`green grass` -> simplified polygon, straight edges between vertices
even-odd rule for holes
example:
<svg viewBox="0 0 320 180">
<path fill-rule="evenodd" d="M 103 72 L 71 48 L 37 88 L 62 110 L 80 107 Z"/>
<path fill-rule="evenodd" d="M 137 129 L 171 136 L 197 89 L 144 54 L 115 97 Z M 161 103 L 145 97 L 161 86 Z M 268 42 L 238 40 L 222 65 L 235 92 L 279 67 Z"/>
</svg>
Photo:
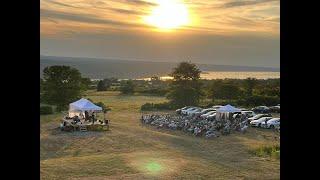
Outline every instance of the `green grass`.
<svg viewBox="0 0 320 180">
<path fill-rule="evenodd" d="M 278 145 L 272 145 L 270 146 L 263 146 L 256 149 L 252 151 L 252 153 L 260 157 L 272 157 L 278 159 L 280 159 L 280 146 Z"/>
<path fill-rule="evenodd" d="M 168 101 L 163 97 L 135 95 L 129 96 L 121 95 L 117 92 L 103 92 L 87 91 L 87 97 L 97 102 L 101 101 L 113 109 L 106 115 L 110 122 L 110 130 L 101 132 L 73 133 L 62 133 L 57 129 L 63 114 L 56 114 L 44 116 L 40 116 L 41 129 L 40 134 L 40 171 L 41 179 L 121 179 L 213 179 L 280 179 L 280 160 L 271 156 L 258 156 L 250 152 L 250 150 L 265 146 L 279 145 L 279 141 L 274 138 L 277 134 L 272 130 L 249 128 L 246 134 L 237 133 L 213 139 L 198 138 L 180 131 L 161 130 L 140 125 L 139 117 L 141 117 L 140 106 L 146 102 L 159 103 Z"/>
</svg>

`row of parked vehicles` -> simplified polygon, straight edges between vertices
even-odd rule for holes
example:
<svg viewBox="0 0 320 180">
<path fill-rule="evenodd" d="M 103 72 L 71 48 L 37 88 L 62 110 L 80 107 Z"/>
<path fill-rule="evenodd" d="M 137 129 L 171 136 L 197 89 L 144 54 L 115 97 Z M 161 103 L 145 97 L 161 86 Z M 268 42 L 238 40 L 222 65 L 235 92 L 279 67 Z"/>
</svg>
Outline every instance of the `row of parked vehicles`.
<svg viewBox="0 0 320 180">
<path fill-rule="evenodd" d="M 280 113 L 280 104 L 279 104 L 275 106 L 266 107 L 268 106 L 258 106 L 251 109 L 253 111 L 257 113 Z"/>
<path fill-rule="evenodd" d="M 258 114 L 253 117 L 249 118 L 248 118 L 250 125 L 253 127 L 267 128 L 276 129 L 280 130 L 280 118 L 273 118 L 271 114 Z"/>
<path fill-rule="evenodd" d="M 194 117 L 202 119 L 214 119 L 216 115 L 216 110 L 223 106 L 219 105 L 217 105 L 210 108 L 206 108 L 204 109 L 199 107 L 187 106 L 176 110 L 177 113 L 183 115 Z M 256 115 L 254 111 L 252 111 L 245 109 L 241 109 L 241 114 L 243 114 L 247 117 L 252 117 Z"/>
<path fill-rule="evenodd" d="M 248 110 L 243 108 L 239 108 L 241 109 L 241 114 L 246 115 L 244 116 L 248 118 L 248 122 L 251 126 L 255 127 L 266 128 L 273 128 L 280 129 L 280 118 L 273 118 L 271 114 L 267 112 L 271 112 L 269 111 L 256 111 L 256 109 Z M 223 106 L 219 105 L 215 105 L 217 106 L 213 106 L 210 108 L 206 108 L 204 109 L 199 107 L 187 106 L 180 109 L 177 109 L 176 112 L 181 115 L 189 116 L 194 117 L 201 119 L 206 119 L 211 120 L 215 119 L 216 115 L 216 110 Z M 260 114 L 255 114 L 258 113 Z"/>
</svg>

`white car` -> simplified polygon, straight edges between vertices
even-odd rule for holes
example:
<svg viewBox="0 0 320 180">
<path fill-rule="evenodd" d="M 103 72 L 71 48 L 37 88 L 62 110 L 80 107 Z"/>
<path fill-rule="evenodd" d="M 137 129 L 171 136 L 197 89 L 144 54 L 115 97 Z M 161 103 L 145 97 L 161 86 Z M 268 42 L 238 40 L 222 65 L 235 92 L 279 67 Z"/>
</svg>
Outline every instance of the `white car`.
<svg viewBox="0 0 320 180">
<path fill-rule="evenodd" d="M 210 111 L 200 116 L 200 118 L 205 119 L 210 115 L 211 115 L 215 113 L 216 113 L 215 109 L 214 111 Z"/>
<path fill-rule="evenodd" d="M 249 118 L 254 117 L 256 114 L 252 111 L 242 111 L 241 113 L 245 115 Z"/>
<path fill-rule="evenodd" d="M 187 111 L 187 115 L 191 116 L 196 113 L 202 111 L 202 108 L 196 108 L 196 109 L 189 111 Z"/>
<path fill-rule="evenodd" d="M 181 111 L 181 114 L 186 115 L 188 110 L 189 111 L 196 109 L 196 107 L 190 107 L 188 108 L 187 108 Z"/>
<path fill-rule="evenodd" d="M 264 117 L 260 118 L 256 120 L 251 121 L 250 124 L 251 126 L 258 127 L 262 127 L 262 124 L 265 124 L 265 122 L 273 118 L 271 117 Z"/>
<path fill-rule="evenodd" d="M 175 111 L 179 114 L 181 114 L 181 111 L 184 110 L 185 110 L 191 107 L 192 106 L 185 106 L 185 107 L 178 109 Z"/>
<path fill-rule="evenodd" d="M 269 120 L 266 125 L 265 125 L 262 127 L 269 128 L 273 129 L 280 126 L 280 118 L 273 118 Z"/>
<path fill-rule="evenodd" d="M 220 105 L 216 105 L 211 107 L 216 110 L 224 106 Z"/>
<path fill-rule="evenodd" d="M 213 108 L 208 108 L 206 109 L 202 109 L 201 111 L 194 114 L 195 117 L 199 117 L 204 114 L 208 113 L 208 112 L 216 110 Z"/>
<path fill-rule="evenodd" d="M 269 114 L 258 114 L 250 118 L 248 118 L 249 122 L 255 120 L 257 120 L 263 117 L 273 117 Z"/>
<path fill-rule="evenodd" d="M 208 116 L 207 117 L 208 120 L 214 120 L 216 117 L 216 113 L 214 113 Z"/>
</svg>

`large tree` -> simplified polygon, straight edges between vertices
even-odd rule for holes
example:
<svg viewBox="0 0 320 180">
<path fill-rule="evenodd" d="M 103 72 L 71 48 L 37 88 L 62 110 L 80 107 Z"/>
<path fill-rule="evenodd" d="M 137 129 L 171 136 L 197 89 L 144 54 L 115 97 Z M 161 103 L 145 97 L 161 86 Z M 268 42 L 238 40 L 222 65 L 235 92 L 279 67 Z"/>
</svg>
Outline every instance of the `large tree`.
<svg viewBox="0 0 320 180">
<path fill-rule="evenodd" d="M 66 108 L 68 104 L 77 99 L 81 97 L 81 92 L 85 90 L 87 86 L 88 80 L 81 77 L 81 73 L 77 69 L 67 66 L 48 66 L 43 71 L 43 97 L 46 102 L 53 105 L 57 105 L 58 109 Z"/>
<path fill-rule="evenodd" d="M 103 80 L 100 80 L 97 85 L 97 91 L 106 91 L 108 87 L 107 88 Z"/>
<path fill-rule="evenodd" d="M 253 78 L 248 78 L 244 80 L 244 86 L 247 98 L 248 97 L 249 97 L 253 95 L 253 89 L 257 86 L 258 82 L 257 79 Z"/>
<path fill-rule="evenodd" d="M 126 81 L 121 81 L 121 83 L 120 90 L 122 94 L 133 94 L 134 92 L 134 85 L 132 80 L 128 80 Z"/>
<path fill-rule="evenodd" d="M 216 99 L 229 99 L 227 100 L 233 99 L 237 99 L 241 95 L 241 91 L 239 87 L 237 85 L 230 83 L 224 83 L 221 81 L 217 81 L 211 85 L 209 92 L 209 97 L 212 98 L 213 102 Z"/>
<path fill-rule="evenodd" d="M 111 87 L 112 83 L 114 83 L 118 81 L 117 79 L 112 77 L 113 78 L 106 78 L 102 80 L 99 81 L 97 87 L 97 91 L 107 91 L 107 89 Z"/>
<path fill-rule="evenodd" d="M 182 62 L 178 64 L 178 66 L 173 69 L 173 72 L 169 75 L 174 78 L 170 85 L 170 90 L 167 96 L 167 97 L 171 102 L 172 104 L 177 106 L 196 105 L 198 104 L 202 95 L 201 88 L 201 84 L 199 80 L 200 78 L 200 74 L 201 72 L 196 65 L 190 62 Z"/>
</svg>

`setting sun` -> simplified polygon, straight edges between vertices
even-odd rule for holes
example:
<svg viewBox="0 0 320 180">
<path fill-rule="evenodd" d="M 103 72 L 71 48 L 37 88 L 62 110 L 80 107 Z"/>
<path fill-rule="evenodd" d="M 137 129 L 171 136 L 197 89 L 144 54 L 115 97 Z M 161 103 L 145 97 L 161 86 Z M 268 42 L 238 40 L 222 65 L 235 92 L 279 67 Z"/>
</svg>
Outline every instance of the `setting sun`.
<svg viewBox="0 0 320 180">
<path fill-rule="evenodd" d="M 146 23 L 147 23 L 160 29 L 167 29 L 165 30 L 175 29 L 189 23 L 189 14 L 186 5 L 179 1 L 171 0 L 158 0 L 158 6 L 153 9 L 150 15 L 145 18 Z"/>
</svg>

